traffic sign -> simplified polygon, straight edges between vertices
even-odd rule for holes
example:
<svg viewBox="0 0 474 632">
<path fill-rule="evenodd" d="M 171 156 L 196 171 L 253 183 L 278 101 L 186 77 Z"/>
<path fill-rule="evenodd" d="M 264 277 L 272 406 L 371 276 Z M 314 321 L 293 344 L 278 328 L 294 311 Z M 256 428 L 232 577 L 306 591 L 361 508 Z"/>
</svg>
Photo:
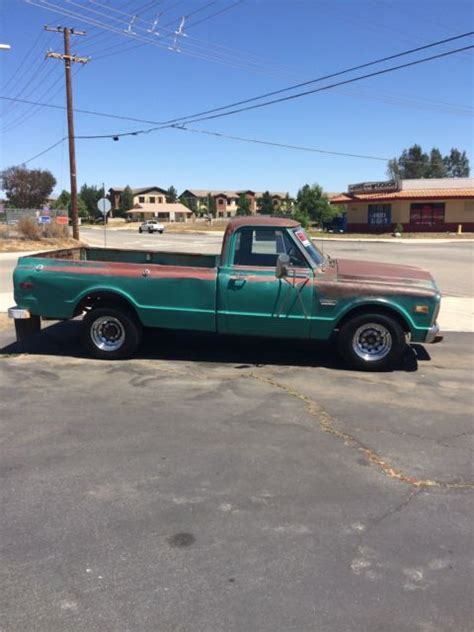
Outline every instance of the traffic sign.
<svg viewBox="0 0 474 632">
<path fill-rule="evenodd" d="M 97 206 L 100 212 L 105 216 L 111 209 L 111 204 L 110 202 L 106 197 L 99 199 L 97 203 Z"/>
</svg>

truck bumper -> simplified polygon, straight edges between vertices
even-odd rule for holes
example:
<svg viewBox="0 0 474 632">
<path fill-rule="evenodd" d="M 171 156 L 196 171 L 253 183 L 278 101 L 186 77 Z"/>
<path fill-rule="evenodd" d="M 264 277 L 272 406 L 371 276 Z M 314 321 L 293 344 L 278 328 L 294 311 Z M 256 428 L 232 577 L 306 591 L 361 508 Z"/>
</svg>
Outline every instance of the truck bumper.
<svg viewBox="0 0 474 632">
<path fill-rule="evenodd" d="M 439 336 L 440 329 L 439 325 L 435 322 L 428 330 L 427 335 L 426 333 L 425 343 L 437 343 L 442 341 L 444 336 L 440 335 Z"/>
<path fill-rule="evenodd" d="M 32 315 L 28 309 L 20 308 L 16 306 L 8 309 L 8 317 L 15 321 L 16 340 L 19 342 L 41 331 L 41 320 L 40 316 Z"/>
<path fill-rule="evenodd" d="M 8 317 L 15 320 L 20 319 L 27 319 L 31 318 L 31 314 L 29 310 L 27 309 L 23 309 L 15 306 L 8 309 Z"/>
</svg>

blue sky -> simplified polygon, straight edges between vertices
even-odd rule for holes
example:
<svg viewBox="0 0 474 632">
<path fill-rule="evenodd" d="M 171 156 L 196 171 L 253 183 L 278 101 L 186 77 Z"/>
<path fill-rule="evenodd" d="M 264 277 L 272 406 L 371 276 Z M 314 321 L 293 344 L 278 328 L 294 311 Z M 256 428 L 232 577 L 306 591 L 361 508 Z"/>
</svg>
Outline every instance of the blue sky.
<svg viewBox="0 0 474 632">
<path fill-rule="evenodd" d="M 63 62 L 43 58 L 46 50 L 62 51 L 62 35 L 42 31 L 44 24 L 73 26 L 87 31 L 87 36 L 73 38 L 73 53 L 92 56 L 89 64 L 74 73 L 74 107 L 155 121 L 162 121 L 213 108 L 474 29 L 471 1 L 337 0 L 192 0 L 149 2 L 142 0 L 46 0 L 49 4 L 78 15 L 65 16 L 45 9 L 45 0 L 1 0 L 0 41 L 11 45 L 11 51 L 0 51 L 0 95 L 65 105 Z M 445 154 L 452 147 L 464 148 L 473 160 L 473 55 L 471 51 L 298 99 L 219 119 L 198 123 L 192 127 L 232 135 L 332 151 L 391 158 L 416 141 L 426 149 L 436 146 Z M 170 129 L 124 139 L 77 140 L 78 182 L 114 186 L 173 185 L 180 191 L 186 188 L 277 190 L 294 192 L 306 182 L 318 182 L 328 191 L 343 191 L 350 182 L 385 179 L 386 164 L 382 161 L 311 153 L 252 144 Z M 65 111 L 2 102 L 0 168 L 25 161 L 66 135 Z M 112 134 L 150 127 L 144 124 L 76 113 L 76 135 Z M 69 188 L 67 143 L 62 144 L 27 165 L 50 169 L 58 180 L 57 189 Z M 189 37 L 177 39 L 181 52 L 167 49 L 174 44 L 170 35 L 179 25 L 181 16 L 192 13 L 182 29 Z M 473 43 L 466 39 L 412 56 L 406 61 Z M 148 33 L 159 10 L 160 38 Z M 125 34 L 134 14 L 139 15 L 130 26 L 136 37 Z M 158 44 L 143 43 L 139 36 Z"/>
</svg>

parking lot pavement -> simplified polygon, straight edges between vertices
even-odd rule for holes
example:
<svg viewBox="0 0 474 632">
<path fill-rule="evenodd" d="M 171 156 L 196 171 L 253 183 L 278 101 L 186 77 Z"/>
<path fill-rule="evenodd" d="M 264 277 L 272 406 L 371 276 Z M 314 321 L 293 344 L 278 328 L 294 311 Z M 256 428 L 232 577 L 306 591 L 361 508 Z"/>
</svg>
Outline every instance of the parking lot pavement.
<svg viewBox="0 0 474 632">
<path fill-rule="evenodd" d="M 367 374 L 345 370 L 328 346 L 179 334 L 148 334 L 138 359 L 124 362 L 99 362 L 81 357 L 77 321 L 52 326 L 22 345 L 8 344 L 1 354 L 2 484 L 2 630 L 65 631 L 283 631 L 354 632 L 471 631 L 473 616 L 474 566 L 471 559 L 474 476 L 472 464 L 472 334 L 448 334 L 445 343 L 428 348 L 412 347 L 396 372 Z M 11 330 L 0 331 L 0 346 L 11 341 Z"/>
</svg>

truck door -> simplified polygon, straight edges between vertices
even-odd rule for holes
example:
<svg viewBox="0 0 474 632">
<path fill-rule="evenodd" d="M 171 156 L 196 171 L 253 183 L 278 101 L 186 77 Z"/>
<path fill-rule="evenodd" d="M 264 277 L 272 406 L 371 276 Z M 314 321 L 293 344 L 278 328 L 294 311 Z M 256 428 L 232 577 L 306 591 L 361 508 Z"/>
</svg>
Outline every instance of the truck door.
<svg viewBox="0 0 474 632">
<path fill-rule="evenodd" d="M 306 261 L 293 237 L 287 230 L 269 227 L 244 226 L 234 234 L 227 262 L 220 268 L 218 276 L 217 309 L 217 326 L 219 332 L 233 334 L 309 338 L 312 312 L 314 308 L 313 286 L 314 280 L 313 270 Z M 289 254 L 292 266 L 291 273 L 287 278 L 277 279 L 275 273 L 277 258 L 280 253 Z"/>
</svg>

